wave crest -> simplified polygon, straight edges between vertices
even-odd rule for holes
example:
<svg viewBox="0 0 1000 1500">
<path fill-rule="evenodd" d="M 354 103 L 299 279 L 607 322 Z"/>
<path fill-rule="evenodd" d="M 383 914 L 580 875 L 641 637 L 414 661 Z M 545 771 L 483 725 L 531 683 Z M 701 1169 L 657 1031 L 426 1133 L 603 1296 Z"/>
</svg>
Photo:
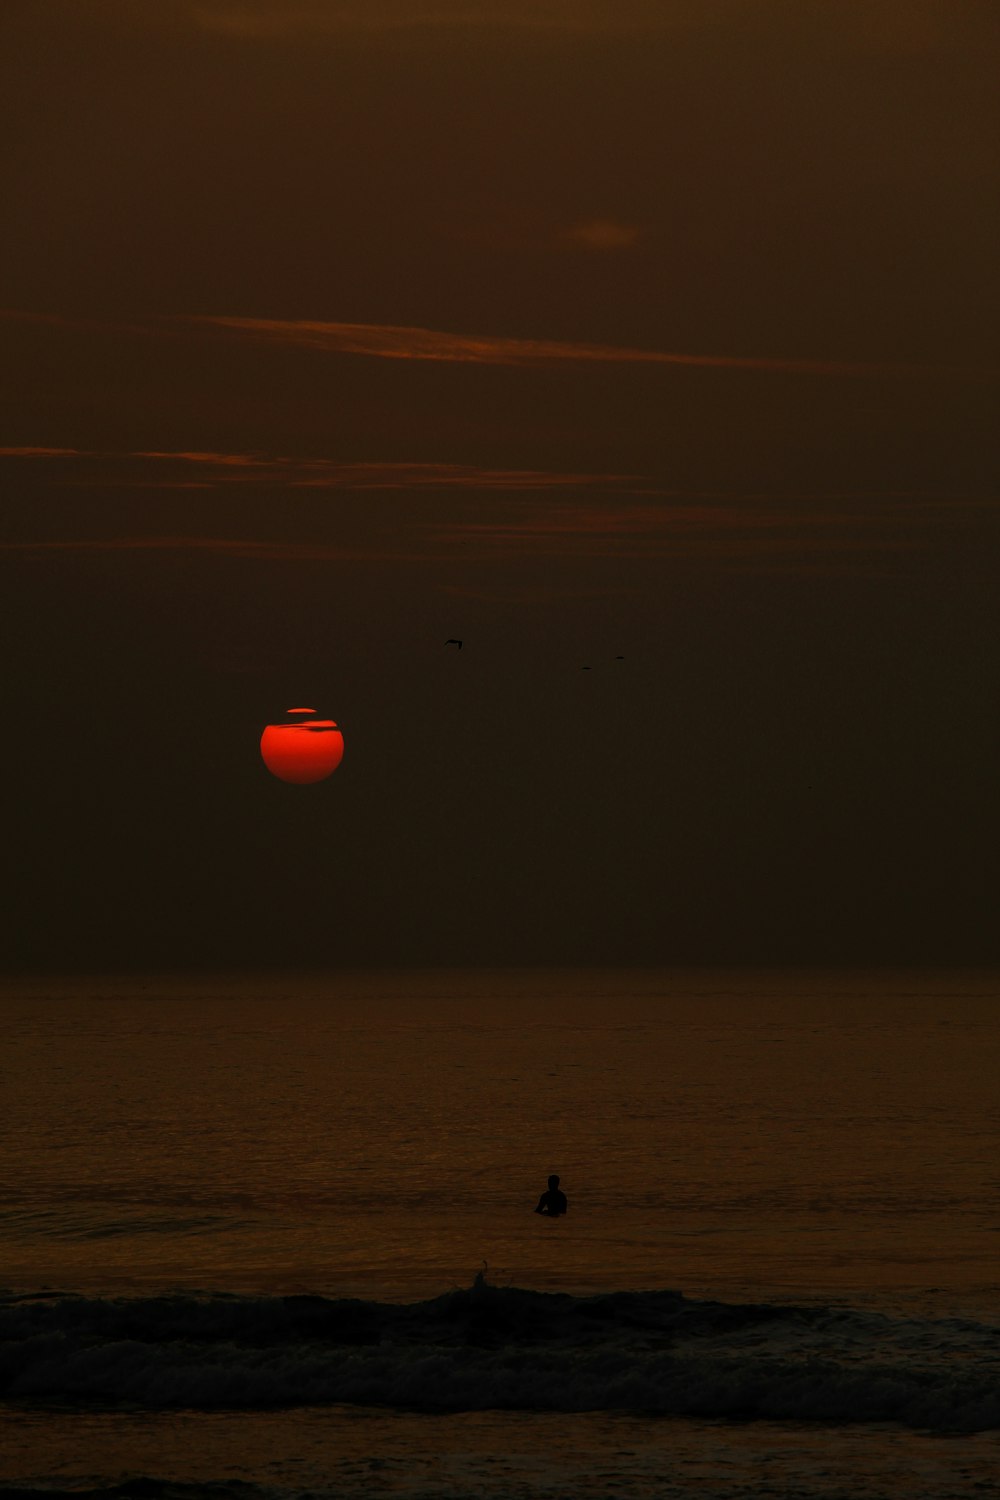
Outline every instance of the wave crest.
<svg viewBox="0 0 1000 1500">
<path fill-rule="evenodd" d="M 488 1285 L 480 1276 L 473 1285 L 422 1303 L 404 1305 L 304 1296 L 257 1298 L 223 1296 L 98 1299 L 64 1295 L 0 1300 L 0 1395 L 8 1401 L 230 1410 L 345 1402 L 443 1413 L 491 1409 L 574 1412 L 597 1410 L 714 1418 L 901 1424 L 913 1428 L 971 1432 L 1000 1426 L 1000 1392 L 996 1379 L 997 1330 L 968 1321 L 899 1319 L 839 1308 L 693 1301 L 674 1291 L 575 1296 Z"/>
</svg>

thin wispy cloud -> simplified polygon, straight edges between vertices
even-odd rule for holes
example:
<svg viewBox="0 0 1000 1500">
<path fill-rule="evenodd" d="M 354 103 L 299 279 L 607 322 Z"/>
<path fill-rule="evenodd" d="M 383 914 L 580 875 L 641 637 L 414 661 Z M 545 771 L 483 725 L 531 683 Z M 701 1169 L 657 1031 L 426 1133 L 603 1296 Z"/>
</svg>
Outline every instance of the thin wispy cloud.
<svg viewBox="0 0 1000 1500">
<path fill-rule="evenodd" d="M 349 545 L 333 541 L 184 535 L 79 536 L 0 541 L 0 554 L 30 557 L 188 554 L 242 562 L 301 564 L 328 563 L 459 566 L 501 564 L 505 568 L 534 559 L 562 565 L 589 560 L 641 562 L 686 561 L 722 566 L 782 568 L 790 572 L 865 569 L 934 547 L 941 526 L 955 519 L 956 510 L 973 514 L 989 506 L 985 500 L 893 495 L 792 497 L 694 495 L 652 498 L 653 492 L 615 505 L 609 493 L 597 501 L 510 498 L 501 512 L 488 519 L 429 521 L 415 517 L 398 535 L 400 545 L 387 547 L 376 537 Z M 523 585 L 512 579 L 503 585 L 505 593 Z"/>
<path fill-rule="evenodd" d="M 793 357 L 675 352 L 569 341 L 457 333 L 406 325 L 271 319 L 223 315 L 195 315 L 179 320 L 190 325 L 232 333 L 289 347 L 299 347 L 337 355 L 353 355 L 394 360 L 513 366 L 576 364 L 646 365 L 830 376 L 903 375 L 950 372 L 942 367 Z"/>
<path fill-rule="evenodd" d="M 913 551 L 930 545 L 933 526 L 953 518 L 963 502 L 921 496 L 917 513 L 911 511 L 908 497 L 887 494 L 876 496 L 716 496 L 663 498 L 659 503 L 591 504 L 546 504 L 492 520 L 453 521 L 431 529 L 436 543 L 484 556 L 567 558 L 597 556 L 623 559 L 726 558 L 823 553 L 832 557 Z"/>
<path fill-rule="evenodd" d="M 839 377 L 928 378 L 996 380 L 1000 367 L 831 359 L 793 356 L 672 351 L 541 338 L 461 333 L 408 325 L 300 319 L 273 319 L 234 315 L 194 314 L 154 320 L 107 323 L 0 308 L 0 319 L 86 333 L 115 333 L 142 338 L 177 338 L 194 331 L 231 335 L 281 347 L 307 349 L 338 356 L 354 356 L 389 360 L 516 367 L 608 365 L 695 368 L 754 373 Z M 594 249 L 624 248 L 629 228 L 596 222 L 579 228 L 577 236 L 591 234 Z"/>
<path fill-rule="evenodd" d="M 430 560 L 431 554 L 409 551 L 396 553 L 379 549 L 353 548 L 319 542 L 305 542 L 188 536 L 135 536 L 92 538 L 47 539 L 23 541 L 0 541 L 0 553 L 23 554 L 200 553 L 251 561 L 306 562 L 420 562 Z"/>
<path fill-rule="evenodd" d="M 269 465 L 276 461 L 265 459 L 258 455 L 243 453 L 226 453 L 191 450 L 170 451 L 166 450 L 136 450 L 124 456 L 134 458 L 198 464 L 211 468 L 258 469 Z"/>
<path fill-rule="evenodd" d="M 919 491 L 744 493 L 670 490 L 652 476 L 486 467 L 453 463 L 354 461 L 221 450 L 151 448 L 112 452 L 42 443 L 0 447 L 0 465 L 36 470 L 44 488 L 93 490 L 217 492 L 234 487 L 256 487 L 256 492 L 330 491 L 346 497 L 381 491 L 420 494 L 466 493 L 471 503 L 457 516 L 435 519 L 433 507 L 417 506 L 396 543 L 385 546 L 380 536 L 355 536 L 352 546 L 336 541 L 177 535 L 21 539 L 0 544 L 0 553 L 21 555 L 184 554 L 263 563 L 482 564 L 543 558 L 555 561 L 606 559 L 639 561 L 679 559 L 751 566 L 760 562 L 842 567 L 930 547 L 943 525 L 966 525 L 996 508 L 988 497 Z"/>
<path fill-rule="evenodd" d="M 428 537 L 429 546 L 412 545 L 398 552 L 378 547 L 353 547 L 314 541 L 284 541 L 196 536 L 131 536 L 0 541 L 0 555 L 42 556 L 109 556 L 129 554 L 198 554 L 222 559 L 268 563 L 357 563 L 419 565 L 429 563 L 486 563 L 532 555 L 568 561 L 592 557 L 645 560 L 675 558 L 714 560 L 820 552 L 833 556 L 912 549 L 917 543 L 876 537 L 832 536 L 827 529 L 814 536 L 794 527 L 778 528 L 766 522 L 756 527 L 744 517 L 736 528 L 702 517 L 700 521 L 667 516 L 651 526 L 576 518 L 578 523 L 563 526 L 481 525 L 443 529 Z"/>
<path fill-rule="evenodd" d="M 50 447 L 27 445 L 23 446 L 6 446 L 0 447 L 0 457 L 29 458 L 54 458 L 71 457 L 76 458 L 88 456 L 87 450 L 71 448 Z"/>
<path fill-rule="evenodd" d="M 642 482 L 641 476 L 615 473 L 566 472 L 523 468 L 497 468 L 445 462 L 345 461 L 321 457 L 270 456 L 262 453 L 148 449 L 116 452 L 25 445 L 0 449 L 0 458 L 31 460 L 70 459 L 78 461 L 69 475 L 65 465 L 58 465 L 58 484 L 111 485 L 146 487 L 209 488 L 225 485 L 251 485 L 351 491 L 424 491 L 459 490 L 518 492 L 596 488 L 627 490 Z"/>
<path fill-rule="evenodd" d="M 348 462 L 324 458 L 288 458 L 246 454 L 149 451 L 131 456 L 229 471 L 217 477 L 220 482 L 282 483 L 291 487 L 354 490 L 418 490 L 461 489 L 513 491 L 595 487 L 623 487 L 636 483 L 639 476 L 610 473 L 563 472 L 532 469 L 506 469 L 448 463 L 422 462 Z"/>
<path fill-rule="evenodd" d="M 793 534 L 805 538 L 848 528 L 859 540 L 880 525 L 897 533 L 997 513 L 997 502 L 991 496 L 927 490 L 776 491 L 764 492 L 675 489 L 645 474 L 502 468 L 443 462 L 359 461 L 192 449 L 87 450 L 39 444 L 0 447 L 0 462 L 37 467 L 45 486 L 57 488 L 205 491 L 242 486 L 276 490 L 327 490 L 344 494 L 380 492 L 449 493 L 495 496 L 501 511 L 488 519 L 479 515 L 438 526 L 434 535 L 446 546 L 458 543 L 481 550 L 609 550 L 640 543 L 645 551 L 667 535 L 674 541 L 681 535 Z M 423 510 L 414 515 L 414 526 L 425 535 L 436 527 Z M 198 542 L 203 549 L 234 543 Z M 142 546 L 175 546 L 170 539 Z"/>
</svg>

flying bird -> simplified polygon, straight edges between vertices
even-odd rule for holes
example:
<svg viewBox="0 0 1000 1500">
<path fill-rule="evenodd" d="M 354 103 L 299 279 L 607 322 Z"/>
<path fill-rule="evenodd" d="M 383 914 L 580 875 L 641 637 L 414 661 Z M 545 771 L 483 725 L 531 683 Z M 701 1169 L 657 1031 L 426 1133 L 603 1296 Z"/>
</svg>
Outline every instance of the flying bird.
<svg viewBox="0 0 1000 1500">
<path fill-rule="evenodd" d="M 447 646 L 454 646 L 461 650 L 463 646 L 463 640 L 458 638 L 449 638 L 443 643 Z M 590 665 L 583 665 L 581 668 L 582 671 L 589 671 L 593 669 Z M 616 655 L 614 660 L 619 661 L 625 661 L 624 655 Z"/>
</svg>

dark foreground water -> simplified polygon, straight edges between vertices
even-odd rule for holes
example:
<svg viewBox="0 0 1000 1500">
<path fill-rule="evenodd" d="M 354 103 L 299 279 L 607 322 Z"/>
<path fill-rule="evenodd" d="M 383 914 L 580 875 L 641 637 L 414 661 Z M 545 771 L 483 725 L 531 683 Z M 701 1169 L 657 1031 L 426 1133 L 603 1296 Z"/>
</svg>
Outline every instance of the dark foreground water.
<svg viewBox="0 0 1000 1500">
<path fill-rule="evenodd" d="M 89 981 L 9 988 L 2 1001 L 5 1153 L 0 1180 L 0 1400 L 0 1483 L 21 1492 L 68 1490 L 150 1497 L 352 1495 L 964 1496 L 995 1492 L 1000 1465 L 1000 1086 L 1000 1027 L 993 979 L 974 975 L 658 975 L 626 973 L 357 976 L 287 980 Z M 562 1173 L 571 1213 L 550 1224 L 530 1212 L 549 1170 Z"/>
</svg>

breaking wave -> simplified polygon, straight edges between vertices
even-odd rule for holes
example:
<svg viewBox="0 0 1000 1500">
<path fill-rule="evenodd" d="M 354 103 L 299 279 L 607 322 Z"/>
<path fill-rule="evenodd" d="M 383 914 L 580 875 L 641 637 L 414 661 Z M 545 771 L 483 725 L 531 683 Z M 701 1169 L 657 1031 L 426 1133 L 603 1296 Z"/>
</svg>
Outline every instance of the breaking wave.
<svg viewBox="0 0 1000 1500">
<path fill-rule="evenodd" d="M 695 1301 L 671 1290 L 582 1297 L 493 1286 L 478 1277 L 472 1287 L 410 1305 L 304 1296 L 261 1298 L 228 1296 L 95 1299 L 60 1293 L 0 1299 L 0 1398 L 8 1402 L 218 1410 L 346 1403 L 434 1412 L 501 1410 L 574 1412 L 624 1411 L 687 1417 L 853 1423 L 894 1423 L 916 1429 L 968 1432 L 1000 1427 L 1000 1329 L 966 1320 L 896 1318 L 844 1308 Z"/>
</svg>

